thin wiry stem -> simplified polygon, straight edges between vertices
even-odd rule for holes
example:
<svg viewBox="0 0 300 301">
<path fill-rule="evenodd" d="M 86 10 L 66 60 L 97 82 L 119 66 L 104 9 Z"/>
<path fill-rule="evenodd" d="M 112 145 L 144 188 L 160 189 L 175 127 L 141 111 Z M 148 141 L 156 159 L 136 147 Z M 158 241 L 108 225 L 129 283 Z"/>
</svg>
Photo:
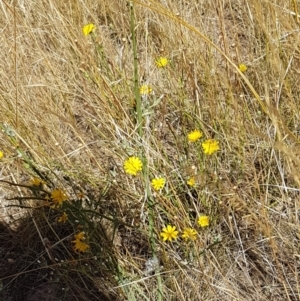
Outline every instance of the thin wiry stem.
<svg viewBox="0 0 300 301">
<path fill-rule="evenodd" d="M 141 101 L 141 97 L 139 91 L 139 84 L 138 67 L 137 46 L 135 30 L 135 25 L 134 18 L 135 20 L 134 11 L 134 6 L 132 2 L 130 2 L 130 10 L 131 14 L 130 21 L 131 30 L 132 38 L 133 53 L 134 73 L 134 90 L 136 105 L 138 132 L 141 138 L 143 134 L 142 125 L 142 118 Z"/>
</svg>

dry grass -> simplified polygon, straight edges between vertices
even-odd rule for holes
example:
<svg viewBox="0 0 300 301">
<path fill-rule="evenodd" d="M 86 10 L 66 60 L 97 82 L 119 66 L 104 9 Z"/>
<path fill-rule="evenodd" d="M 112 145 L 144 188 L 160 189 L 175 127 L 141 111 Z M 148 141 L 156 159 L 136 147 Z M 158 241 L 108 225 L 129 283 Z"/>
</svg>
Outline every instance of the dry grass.
<svg viewBox="0 0 300 301">
<path fill-rule="evenodd" d="M 138 134 L 134 80 L 132 33 L 130 27 L 130 6 L 125 0 L 81 1 L 17 1 L 14 5 L 2 0 L 0 7 L 1 75 L 0 79 L 1 149 L 5 154 L 0 163 L 2 180 L 26 185 L 31 177 L 39 176 L 47 180 L 46 192 L 61 186 L 74 202 L 64 207 L 72 217 L 65 226 L 56 222 L 60 212 L 41 205 L 40 201 L 9 201 L 4 198 L 33 195 L 28 188 L 2 183 L 0 217 L 8 224 L 1 229 L 0 255 L 1 300 L 258 300 L 299 300 L 298 274 L 299 270 L 299 158 L 300 110 L 299 97 L 300 35 L 296 15 L 297 1 L 220 0 L 216 1 L 191 0 L 147 1 L 134 1 L 139 73 L 139 84 L 150 84 L 154 92 L 142 98 L 143 136 Z M 176 241 L 171 243 L 161 241 L 160 232 L 169 223 L 181 231 L 186 227 L 195 227 L 200 235 L 195 242 Z M 203 155 L 200 143 L 189 144 L 186 134 L 195 129 L 200 129 L 206 138 L 214 138 L 220 142 L 220 151 L 211 156 Z M 90 249 L 84 254 L 74 253 L 71 242 L 77 230 L 77 218 L 89 238 Z M 123 162 L 131 155 L 143 157 L 145 167 L 143 174 L 133 178 L 124 173 Z M 155 251 L 160 266 L 155 273 L 145 273 L 145 264 L 152 256 L 151 234 L 155 242 Z M 166 177 L 166 186 L 159 194 L 149 190 L 149 180 L 158 176 Z M 200 230 L 196 222 L 199 214 L 210 215 L 211 225 Z M 160 56 L 168 57 L 171 63 L 164 69 L 156 68 L 155 59 Z M 82 26 L 93 22 L 97 28 L 93 35 L 83 36 Z M 187 186 L 186 180 L 195 175 L 197 185 L 193 188 Z M 241 63 L 247 64 L 248 70 L 242 74 L 237 67 Z M 78 192 L 84 192 L 83 208 L 77 196 Z M 45 245 L 45 237 L 54 247 L 49 250 Z M 20 208 L 21 204 L 36 208 L 31 210 Z M 14 130 L 14 136 L 7 130 L 7 126 Z M 5 207 L 14 204 L 18 207 Z"/>
</svg>

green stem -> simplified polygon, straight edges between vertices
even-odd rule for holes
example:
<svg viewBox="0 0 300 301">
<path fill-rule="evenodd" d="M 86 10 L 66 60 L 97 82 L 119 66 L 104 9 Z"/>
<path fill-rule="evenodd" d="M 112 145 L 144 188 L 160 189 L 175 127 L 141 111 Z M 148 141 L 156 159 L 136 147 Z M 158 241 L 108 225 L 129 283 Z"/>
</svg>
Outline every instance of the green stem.
<svg viewBox="0 0 300 301">
<path fill-rule="evenodd" d="M 146 188 L 147 196 L 148 217 L 149 225 L 149 231 L 150 245 L 153 257 L 157 257 L 156 252 L 156 240 L 154 234 L 155 233 L 154 228 L 154 201 L 151 195 L 148 169 L 145 166 L 144 173 L 144 180 Z M 159 267 L 158 266 L 156 270 L 157 278 L 157 282 L 158 286 L 157 291 L 157 299 L 158 301 L 162 301 L 163 292 L 162 285 L 162 280 Z"/>
<path fill-rule="evenodd" d="M 135 25 L 134 6 L 133 2 L 130 2 L 131 22 L 130 20 L 131 29 L 133 50 L 134 62 L 134 91 L 136 103 L 137 122 L 138 132 L 140 137 L 144 136 L 143 135 L 142 121 L 141 95 L 140 97 L 139 86 L 138 65 L 137 46 L 135 30 Z M 146 189 L 147 195 L 147 203 L 149 215 L 149 232 L 150 244 L 153 257 L 156 257 L 156 246 L 154 233 L 154 212 L 153 205 L 154 207 L 154 202 L 151 195 L 149 179 L 149 172 L 147 167 L 145 157 L 143 161 L 144 169 L 144 181 Z M 161 276 L 159 272 L 159 267 L 156 272 L 157 272 L 157 281 L 158 285 L 157 292 L 157 300 L 162 301 L 162 281 Z"/>
<path fill-rule="evenodd" d="M 143 136 L 142 123 L 142 116 L 141 101 L 141 97 L 139 91 L 139 85 L 138 66 L 137 45 L 135 31 L 135 24 L 134 9 L 134 5 L 131 1 L 130 4 L 130 8 L 131 16 L 130 20 L 132 39 L 133 50 L 134 62 L 134 91 L 136 103 L 137 123 L 139 136 L 141 137 Z"/>
</svg>

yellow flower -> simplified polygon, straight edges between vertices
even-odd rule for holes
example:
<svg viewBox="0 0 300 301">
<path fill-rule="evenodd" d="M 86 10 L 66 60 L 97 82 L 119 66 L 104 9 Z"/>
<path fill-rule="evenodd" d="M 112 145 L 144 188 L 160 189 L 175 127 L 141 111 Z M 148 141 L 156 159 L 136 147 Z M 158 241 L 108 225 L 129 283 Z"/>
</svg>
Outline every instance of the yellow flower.
<svg viewBox="0 0 300 301">
<path fill-rule="evenodd" d="M 74 249 L 77 250 L 81 252 L 85 252 L 89 247 L 90 246 L 82 241 L 85 240 L 85 236 L 84 238 L 85 232 L 81 232 L 75 235 L 75 240 L 72 241 L 72 243 L 76 244 L 74 245 Z"/>
<path fill-rule="evenodd" d="M 152 179 L 151 184 L 151 185 L 153 188 L 153 189 L 158 191 L 159 190 L 163 188 L 165 184 L 166 180 L 164 178 L 160 177 L 161 178 L 156 178 Z"/>
<path fill-rule="evenodd" d="M 32 179 L 31 179 L 29 184 L 33 186 L 41 186 L 42 184 L 46 184 L 46 182 L 38 178 L 34 178 Z"/>
<path fill-rule="evenodd" d="M 192 228 L 185 228 L 183 232 L 182 238 L 186 240 L 188 239 L 195 240 L 197 238 L 197 234 L 198 234 L 196 230 Z"/>
<path fill-rule="evenodd" d="M 124 169 L 127 174 L 130 174 L 136 176 L 138 172 L 142 170 L 142 164 L 141 160 L 137 157 L 131 156 L 133 157 L 129 157 L 124 163 Z"/>
<path fill-rule="evenodd" d="M 239 70 L 243 73 L 247 71 L 248 68 L 247 67 L 245 64 L 240 64 L 239 66 Z"/>
<path fill-rule="evenodd" d="M 198 223 L 200 227 L 205 227 L 209 226 L 209 217 L 204 215 L 203 215 L 199 217 L 198 222 Z"/>
<path fill-rule="evenodd" d="M 75 244 L 74 247 L 75 251 L 84 252 L 89 248 L 89 245 L 85 243 L 80 240 L 73 240 L 75 241 L 71 241 Z"/>
<path fill-rule="evenodd" d="M 207 140 L 202 143 L 202 147 L 205 154 L 210 155 L 214 153 L 220 149 L 219 144 L 220 143 L 216 140 L 212 139 L 209 139 Z"/>
<path fill-rule="evenodd" d="M 96 26 L 94 24 L 90 23 L 88 24 L 87 24 L 82 28 L 83 32 L 84 35 L 86 36 L 93 32 L 96 28 Z"/>
<path fill-rule="evenodd" d="M 191 132 L 188 135 L 188 140 L 191 142 L 195 142 L 201 138 L 202 137 L 202 133 L 198 130 L 195 130 Z"/>
<path fill-rule="evenodd" d="M 66 213 L 64 212 L 62 216 L 59 217 L 58 222 L 61 223 L 65 223 L 68 219 L 68 217 Z"/>
<path fill-rule="evenodd" d="M 75 235 L 75 239 L 78 240 L 85 240 L 85 236 L 84 238 L 85 234 L 85 232 L 82 231 L 80 232 L 79 233 Z"/>
<path fill-rule="evenodd" d="M 141 95 L 146 95 L 150 94 L 153 90 L 152 89 L 149 85 L 143 85 L 141 86 L 139 91 Z"/>
<path fill-rule="evenodd" d="M 164 241 L 168 240 L 170 241 L 177 239 L 178 233 L 178 231 L 177 231 L 175 226 L 167 225 L 167 227 L 163 228 L 161 233 L 160 234 L 163 238 Z"/>
<path fill-rule="evenodd" d="M 166 67 L 169 62 L 168 58 L 164 57 L 160 57 L 156 59 L 156 65 L 158 68 L 162 68 Z"/>
<path fill-rule="evenodd" d="M 196 183 L 195 182 L 195 177 L 190 177 L 188 181 L 187 182 L 188 185 L 192 187 L 194 187 Z"/>
<path fill-rule="evenodd" d="M 4 155 L 4 154 L 1 150 L 0 153 L 0 160 Z"/>
<path fill-rule="evenodd" d="M 58 205 L 62 205 L 64 201 L 66 201 L 68 198 L 64 192 L 60 189 L 56 189 L 51 192 L 51 197 L 52 201 Z"/>
</svg>

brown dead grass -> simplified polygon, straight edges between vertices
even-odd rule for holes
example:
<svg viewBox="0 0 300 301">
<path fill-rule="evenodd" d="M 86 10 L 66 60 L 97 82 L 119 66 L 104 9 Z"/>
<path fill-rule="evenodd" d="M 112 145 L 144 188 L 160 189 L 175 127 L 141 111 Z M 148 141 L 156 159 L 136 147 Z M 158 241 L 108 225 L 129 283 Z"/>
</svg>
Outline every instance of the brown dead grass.
<svg viewBox="0 0 300 301">
<path fill-rule="evenodd" d="M 146 261 L 151 257 L 148 234 L 148 216 L 143 181 L 124 175 L 122 164 L 128 156 L 143 153 L 149 166 L 150 178 L 161 175 L 167 178 L 167 189 L 155 198 L 155 226 L 163 289 L 163 300 L 299 300 L 298 274 L 299 270 L 299 144 L 300 122 L 299 87 L 300 38 L 292 1 L 225 0 L 219 1 L 136 1 L 135 10 L 140 82 L 153 86 L 154 94 L 143 100 L 144 134 L 142 143 L 137 134 L 133 86 L 133 60 L 129 5 L 123 0 L 99 1 L 40 1 L 29 3 L 19 0 L 13 5 L 6 2 L 1 3 L 0 106 L 1 122 L 13 128 L 18 145 L 29 154 L 40 170 L 48 174 L 68 190 L 67 176 L 87 193 L 99 195 L 103 212 L 115 215 L 128 226 L 118 226 L 118 234 L 112 234 L 112 226 L 106 224 L 108 233 L 116 240 L 111 245 L 113 257 L 118 263 L 119 271 L 109 271 L 107 279 L 88 272 L 82 282 L 72 283 L 64 301 L 76 295 L 79 300 L 87 300 L 100 282 L 99 294 L 115 300 L 117 293 L 123 300 L 157 300 L 157 277 L 144 274 Z M 2 180 L 23 184 L 33 172 L 27 168 L 7 133 L 0 133 L 1 149 L 6 154 L 0 163 Z M 199 213 L 209 214 L 213 220 L 209 229 L 201 230 L 199 238 L 194 244 L 186 244 L 181 240 L 173 244 L 163 243 L 158 236 L 162 227 L 169 223 L 181 230 L 185 227 L 196 227 L 196 219 Z M 202 129 L 205 137 L 219 139 L 222 150 L 213 158 L 203 158 L 198 148 L 187 143 L 185 134 L 196 128 Z M 2 228 L 1 233 L 2 266 L 7 266 L 10 252 L 18 256 L 16 243 L 25 230 L 11 230 Z M 31 222 L 32 234 L 21 249 L 29 270 L 31 252 L 39 254 L 44 251 L 34 226 Z M 28 288 L 27 297 L 16 294 L 12 300 L 22 300 L 39 294 L 41 284 L 47 290 L 52 282 L 47 279 Z M 229 58 L 236 65 L 243 63 L 249 67 L 245 75 L 261 99 L 262 107 L 249 86 L 229 62 Z M 7 290 L 36 277 L 29 272 L 19 276 L 20 281 L 7 283 L 7 270 L 0 278 Z M 94 38 L 82 36 L 82 26 L 90 21 L 98 26 Z M 162 55 L 172 60 L 166 69 L 160 70 L 155 67 L 155 58 Z M 22 190 L 8 190 L 6 185 L 1 193 L 3 206 L 8 204 L 3 197 L 27 193 Z M 3 207 L 1 217 L 12 221 L 19 213 Z M 185 184 L 188 177 L 195 174 L 199 185 L 191 191 Z M 222 50 L 223 55 L 191 28 L 196 29 Z M 45 218 L 38 226 L 44 236 L 49 232 Z M 83 275 L 71 267 L 68 271 L 78 280 Z M 12 272 L 17 275 L 25 267 L 15 264 Z M 70 283 L 60 269 L 56 270 L 65 283 Z M 67 234 L 55 230 L 61 239 Z M 160 98 L 158 105 L 150 108 L 154 101 Z M 11 293 L 4 289 L 1 297 Z M 79 296 L 80 287 L 86 285 Z M 112 279 L 118 273 L 118 280 Z"/>
</svg>

